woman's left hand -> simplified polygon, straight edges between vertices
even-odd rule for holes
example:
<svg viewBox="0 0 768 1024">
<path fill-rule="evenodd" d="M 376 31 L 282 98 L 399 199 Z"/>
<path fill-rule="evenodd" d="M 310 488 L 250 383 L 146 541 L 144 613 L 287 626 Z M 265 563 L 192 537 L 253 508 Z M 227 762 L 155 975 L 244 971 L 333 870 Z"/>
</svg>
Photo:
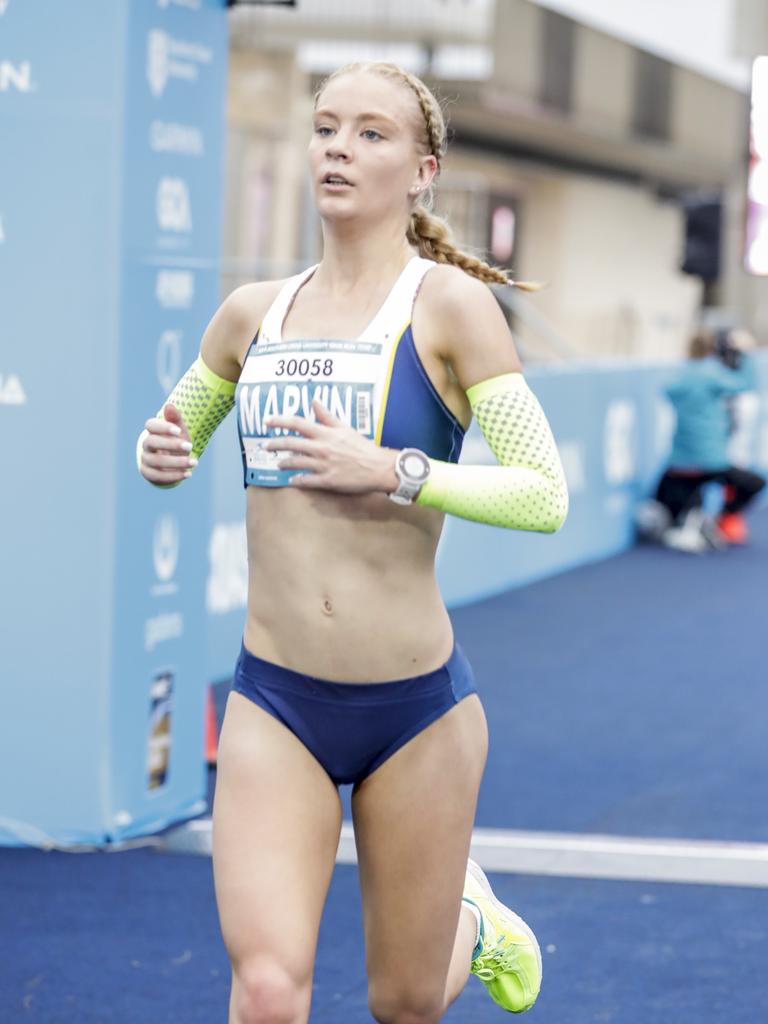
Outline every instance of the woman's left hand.
<svg viewBox="0 0 768 1024">
<path fill-rule="evenodd" d="M 381 447 L 343 423 L 315 399 L 312 404 L 316 420 L 295 416 L 274 416 L 265 421 L 269 428 L 297 432 L 300 436 L 293 434 L 270 438 L 266 443 L 267 450 L 292 453 L 281 458 L 278 465 L 282 469 L 295 469 L 305 471 L 290 478 L 290 485 L 304 489 L 319 489 L 351 494 L 359 494 L 375 492 L 389 493 L 397 489 L 399 482 L 394 469 L 396 450 Z"/>
</svg>

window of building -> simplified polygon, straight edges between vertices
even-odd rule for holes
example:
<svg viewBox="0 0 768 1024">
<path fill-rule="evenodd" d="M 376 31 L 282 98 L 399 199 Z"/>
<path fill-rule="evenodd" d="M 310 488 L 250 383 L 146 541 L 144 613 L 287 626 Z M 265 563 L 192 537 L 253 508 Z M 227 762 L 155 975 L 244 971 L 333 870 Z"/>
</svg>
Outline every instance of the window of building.
<svg viewBox="0 0 768 1024">
<path fill-rule="evenodd" d="M 566 114 L 570 113 L 573 107 L 573 89 L 575 26 L 574 21 L 552 10 L 542 9 L 541 14 L 543 19 L 542 34 L 541 73 L 539 99 L 542 105 Z"/>
<path fill-rule="evenodd" d="M 636 53 L 633 122 L 633 131 L 637 135 L 652 139 L 665 140 L 670 139 L 670 121 L 672 66 L 669 62 L 653 54 L 637 49 Z"/>
</svg>

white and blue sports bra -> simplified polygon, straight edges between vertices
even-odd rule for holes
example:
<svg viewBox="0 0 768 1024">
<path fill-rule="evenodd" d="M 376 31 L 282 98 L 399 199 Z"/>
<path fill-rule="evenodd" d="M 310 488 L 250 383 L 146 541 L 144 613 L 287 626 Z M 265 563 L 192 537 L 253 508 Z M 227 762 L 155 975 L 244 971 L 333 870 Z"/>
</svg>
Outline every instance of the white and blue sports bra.
<svg viewBox="0 0 768 1024">
<path fill-rule="evenodd" d="M 281 453 L 264 450 L 265 440 L 282 432 L 266 428 L 264 419 L 276 415 L 299 415 L 314 419 L 311 404 L 315 397 L 334 415 L 380 445 L 399 449 L 416 446 L 432 458 L 447 462 L 458 462 L 465 431 L 431 383 L 414 345 L 411 322 L 413 306 L 424 276 L 436 263 L 416 256 L 407 263 L 376 316 L 356 340 L 309 339 L 282 341 L 282 325 L 298 292 L 317 267 L 313 267 L 287 280 L 267 312 L 244 361 L 235 396 L 245 485 L 277 487 L 286 485 L 297 470 L 282 470 L 276 465 Z"/>
</svg>

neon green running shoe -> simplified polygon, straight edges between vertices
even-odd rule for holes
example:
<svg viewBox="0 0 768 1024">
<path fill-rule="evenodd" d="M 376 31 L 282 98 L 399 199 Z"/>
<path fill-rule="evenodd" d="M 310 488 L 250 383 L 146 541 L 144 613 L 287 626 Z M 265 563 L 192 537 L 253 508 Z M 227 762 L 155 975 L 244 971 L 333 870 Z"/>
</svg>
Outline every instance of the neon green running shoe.
<svg viewBox="0 0 768 1024">
<path fill-rule="evenodd" d="M 484 984 L 493 1000 L 506 1011 L 521 1014 L 532 1007 L 539 993 L 542 975 L 541 953 L 533 932 L 521 918 L 495 898 L 487 878 L 481 868 L 471 858 L 468 862 L 463 899 L 474 904 L 481 913 L 480 938 L 472 959 L 471 970 Z"/>
</svg>

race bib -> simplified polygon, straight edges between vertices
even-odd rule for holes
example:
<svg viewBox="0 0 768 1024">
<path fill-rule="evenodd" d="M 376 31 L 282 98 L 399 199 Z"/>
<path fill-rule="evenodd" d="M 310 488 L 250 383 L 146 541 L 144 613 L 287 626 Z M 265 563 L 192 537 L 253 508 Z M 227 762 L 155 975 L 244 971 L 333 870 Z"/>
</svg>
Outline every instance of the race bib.
<svg viewBox="0 0 768 1024">
<path fill-rule="evenodd" d="M 283 436 L 290 432 L 265 426 L 265 420 L 272 416 L 300 416 L 314 421 L 312 402 L 316 398 L 336 417 L 368 438 L 374 437 L 376 427 L 378 386 L 382 368 L 382 345 L 373 342 L 309 340 L 286 342 L 257 342 L 252 345 L 245 362 L 236 393 L 238 424 L 244 455 L 246 485 L 285 487 L 292 476 L 306 471 L 279 469 L 278 459 L 291 453 L 280 451 L 267 451 L 264 446 L 268 438 Z"/>
</svg>

